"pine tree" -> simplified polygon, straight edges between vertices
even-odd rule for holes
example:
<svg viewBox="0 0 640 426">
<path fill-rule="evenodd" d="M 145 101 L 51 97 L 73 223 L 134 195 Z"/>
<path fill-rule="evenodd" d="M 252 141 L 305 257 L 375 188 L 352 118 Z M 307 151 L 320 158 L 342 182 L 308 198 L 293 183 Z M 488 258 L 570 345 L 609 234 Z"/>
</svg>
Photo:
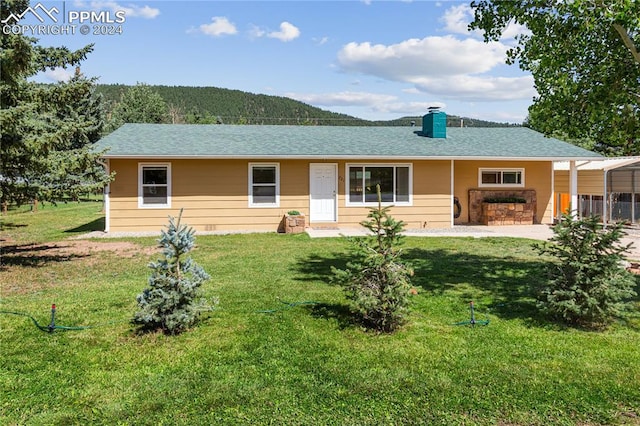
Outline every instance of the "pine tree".
<svg viewBox="0 0 640 426">
<path fill-rule="evenodd" d="M 138 310 L 134 315 L 133 322 L 140 325 L 145 330 L 154 330 L 159 329 L 168 334 L 178 334 L 188 329 L 196 323 L 201 312 L 205 307 L 206 302 L 201 293 L 201 285 L 211 277 L 189 257 L 185 257 L 193 248 L 195 244 L 195 230 L 181 223 L 182 209 L 177 221 L 171 216 L 166 231 L 162 230 L 159 242 L 163 249 L 162 251 L 164 258 L 148 265 L 153 271 L 148 281 L 148 286 L 137 296 Z"/>
<path fill-rule="evenodd" d="M 67 82 L 55 84 L 40 84 L 27 80 L 39 72 L 60 67 L 78 67 L 93 49 L 92 44 L 73 52 L 64 47 L 44 47 L 37 45 L 36 39 L 12 33 L 1 36 L 0 63 L 2 71 L 0 75 L 0 120 L 2 127 L 0 146 L 0 203 L 5 210 L 9 203 L 21 204 L 35 199 L 55 201 L 64 197 L 77 197 L 79 193 L 90 193 L 101 189 L 111 179 L 96 162 L 100 154 L 91 151 L 90 144 L 99 139 L 103 124 L 101 97 L 94 93 L 95 80 L 86 78 L 76 69 L 75 76 Z M 0 18 L 5 21 L 11 13 L 20 14 L 30 5 L 28 1 L 1 1 Z"/>
<path fill-rule="evenodd" d="M 343 286 L 347 297 L 350 301 L 352 312 L 358 316 L 366 327 L 382 332 L 392 332 L 405 323 L 409 302 L 411 269 L 400 261 L 401 251 L 396 248 L 401 242 L 404 222 L 395 220 L 390 214 L 390 206 L 382 207 L 380 189 L 378 184 L 378 207 L 369 209 L 368 220 L 360 223 L 374 234 L 366 239 L 350 239 L 354 244 L 356 261 L 347 263 L 347 270 L 332 268 L 335 280 Z"/>
<path fill-rule="evenodd" d="M 550 254 L 556 261 L 548 264 L 549 282 L 540 292 L 538 305 L 543 312 L 559 318 L 570 324 L 594 328 L 606 325 L 616 317 L 622 315 L 629 305 L 627 301 L 636 294 L 633 290 L 635 279 L 623 266 L 624 255 L 630 246 L 621 245 L 620 240 L 624 234 L 622 223 L 612 224 L 605 229 L 597 216 L 580 219 L 575 219 L 567 213 L 553 229 L 554 235 L 550 240 L 550 244 L 537 245 L 540 254 Z"/>
</svg>

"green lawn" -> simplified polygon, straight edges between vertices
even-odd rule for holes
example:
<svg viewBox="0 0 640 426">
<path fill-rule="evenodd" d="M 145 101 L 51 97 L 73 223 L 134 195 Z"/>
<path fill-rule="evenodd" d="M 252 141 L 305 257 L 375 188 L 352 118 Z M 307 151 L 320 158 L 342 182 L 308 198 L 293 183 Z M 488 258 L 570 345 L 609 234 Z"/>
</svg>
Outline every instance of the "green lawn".
<svg viewBox="0 0 640 426">
<path fill-rule="evenodd" d="M 415 287 L 409 324 L 392 336 L 367 333 L 351 322 L 341 289 L 329 284 L 330 265 L 344 266 L 349 245 L 341 239 L 310 239 L 305 235 L 258 234 L 199 237 L 193 256 L 213 278 L 205 284 L 206 295 L 220 297 L 219 308 L 193 330 L 174 338 L 158 334 L 137 335 L 128 321 L 135 311 L 135 296 L 145 287 L 156 239 L 96 240 L 70 247 L 66 238 L 101 226 L 100 202 L 46 206 L 36 213 L 14 212 L 2 218 L 3 260 L 0 272 L 2 287 L 0 310 L 30 313 L 41 323 L 48 324 L 51 304 L 56 303 L 58 325 L 93 325 L 98 327 L 77 331 L 43 333 L 27 317 L 0 314 L 0 425 L 116 424 L 183 425 L 203 424 L 384 425 L 416 424 L 469 425 L 558 425 L 640 424 L 640 314 L 601 333 L 564 328 L 537 315 L 531 292 L 543 279 L 544 261 L 526 240 L 498 238 L 409 238 L 405 244 L 405 257 L 415 268 Z M 479 319 L 491 319 L 485 328 L 452 325 L 468 318 L 468 301 L 475 300 Z M 289 306 L 282 302 L 312 302 L 316 304 Z M 88 252 L 80 250 L 85 243 L 93 245 Z"/>
</svg>

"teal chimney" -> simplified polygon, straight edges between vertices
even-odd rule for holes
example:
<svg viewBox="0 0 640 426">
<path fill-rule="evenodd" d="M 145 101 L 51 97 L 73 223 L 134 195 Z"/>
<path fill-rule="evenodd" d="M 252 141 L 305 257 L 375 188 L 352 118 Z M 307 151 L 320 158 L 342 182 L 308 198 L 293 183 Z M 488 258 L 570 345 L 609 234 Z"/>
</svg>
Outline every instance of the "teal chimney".
<svg viewBox="0 0 640 426">
<path fill-rule="evenodd" d="M 427 137 L 434 138 L 446 138 L 446 113 L 443 111 L 439 111 L 439 107 L 430 107 L 428 113 L 422 117 L 422 134 Z"/>
</svg>

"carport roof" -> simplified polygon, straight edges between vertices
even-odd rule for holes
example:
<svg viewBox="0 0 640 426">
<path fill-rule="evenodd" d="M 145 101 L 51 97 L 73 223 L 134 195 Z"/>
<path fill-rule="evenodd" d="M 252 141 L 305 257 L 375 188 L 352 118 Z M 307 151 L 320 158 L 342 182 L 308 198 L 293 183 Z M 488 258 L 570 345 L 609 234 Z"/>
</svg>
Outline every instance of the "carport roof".
<svg viewBox="0 0 640 426">
<path fill-rule="evenodd" d="M 577 170 L 605 170 L 605 171 L 631 167 L 640 168 L 640 157 L 614 157 L 604 158 L 577 162 L 576 165 Z M 554 170 L 569 170 L 569 161 L 561 161 L 554 164 Z"/>
</svg>

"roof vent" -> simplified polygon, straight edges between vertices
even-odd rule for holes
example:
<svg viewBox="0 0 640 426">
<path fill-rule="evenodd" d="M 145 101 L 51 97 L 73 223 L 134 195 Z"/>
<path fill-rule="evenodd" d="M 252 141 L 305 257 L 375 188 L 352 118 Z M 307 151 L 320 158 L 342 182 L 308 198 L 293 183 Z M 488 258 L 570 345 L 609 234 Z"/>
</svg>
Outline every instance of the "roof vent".
<svg viewBox="0 0 640 426">
<path fill-rule="evenodd" d="M 447 117 L 445 112 L 439 110 L 439 107 L 429 107 L 429 112 L 423 116 L 422 121 L 422 135 L 427 137 L 434 138 L 446 138 L 446 125 Z"/>
</svg>

